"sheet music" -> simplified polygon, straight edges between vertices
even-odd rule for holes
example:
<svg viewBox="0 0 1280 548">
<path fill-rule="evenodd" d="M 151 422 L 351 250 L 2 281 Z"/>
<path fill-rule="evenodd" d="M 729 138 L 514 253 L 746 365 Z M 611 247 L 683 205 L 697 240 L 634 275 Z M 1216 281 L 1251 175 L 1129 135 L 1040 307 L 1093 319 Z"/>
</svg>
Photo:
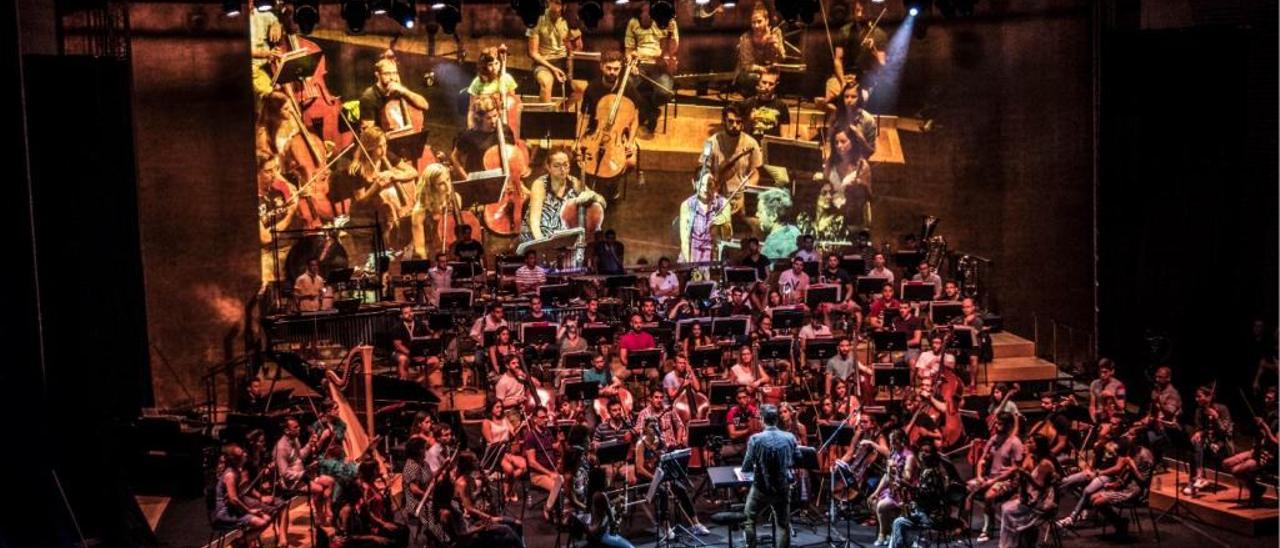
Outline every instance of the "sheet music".
<svg viewBox="0 0 1280 548">
<path fill-rule="evenodd" d="M 740 466 L 738 467 L 734 467 L 734 472 L 735 476 L 739 481 L 748 482 L 752 482 L 754 474 L 749 472 L 743 472 Z"/>
</svg>

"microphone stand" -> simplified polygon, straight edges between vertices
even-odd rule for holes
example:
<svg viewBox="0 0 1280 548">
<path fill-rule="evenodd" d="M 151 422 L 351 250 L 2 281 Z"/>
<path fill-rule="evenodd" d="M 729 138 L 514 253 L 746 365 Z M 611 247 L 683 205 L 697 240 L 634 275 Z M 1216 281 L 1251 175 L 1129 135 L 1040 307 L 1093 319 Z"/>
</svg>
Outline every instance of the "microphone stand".
<svg viewBox="0 0 1280 548">
<path fill-rule="evenodd" d="M 861 548 L 865 548 L 863 544 L 854 541 L 849 535 L 849 522 L 846 518 L 846 538 L 839 538 L 838 534 L 833 531 L 832 523 L 835 517 L 834 485 L 836 476 L 834 464 L 829 471 L 827 522 L 828 523 L 827 534 L 825 541 L 827 546 L 836 546 L 835 540 L 839 540 L 840 546 L 846 547 L 852 544 Z M 856 409 L 851 410 L 848 416 L 837 427 L 818 449 L 818 454 L 821 455 L 838 436 L 845 426 L 857 416 L 859 422 L 862 410 L 861 405 Z"/>
</svg>

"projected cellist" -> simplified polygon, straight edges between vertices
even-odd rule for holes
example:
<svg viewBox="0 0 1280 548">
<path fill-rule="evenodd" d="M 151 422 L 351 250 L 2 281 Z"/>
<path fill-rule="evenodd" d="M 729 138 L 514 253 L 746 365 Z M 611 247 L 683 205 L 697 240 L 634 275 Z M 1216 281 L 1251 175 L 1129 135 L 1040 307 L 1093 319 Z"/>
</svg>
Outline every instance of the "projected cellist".
<svg viewBox="0 0 1280 548">
<path fill-rule="evenodd" d="M 635 141 L 639 124 L 636 106 L 641 100 L 628 71 L 624 71 L 623 55 L 616 51 L 602 53 L 600 78 L 591 82 L 584 93 L 580 111 L 580 125 L 584 130 L 576 148 L 577 160 L 589 184 L 598 181 L 606 181 L 609 187 L 637 163 L 637 149 Z"/>
</svg>

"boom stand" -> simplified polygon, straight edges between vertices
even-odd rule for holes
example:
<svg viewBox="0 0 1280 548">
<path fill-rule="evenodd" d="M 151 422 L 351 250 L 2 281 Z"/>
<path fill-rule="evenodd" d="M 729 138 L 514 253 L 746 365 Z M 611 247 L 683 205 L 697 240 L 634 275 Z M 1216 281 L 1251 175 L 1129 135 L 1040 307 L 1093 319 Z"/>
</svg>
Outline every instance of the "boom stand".
<svg viewBox="0 0 1280 548">
<path fill-rule="evenodd" d="M 850 517 L 845 518 L 845 538 L 840 538 L 838 534 L 833 531 L 832 523 L 836 518 L 834 491 L 834 485 L 836 476 L 834 464 L 829 471 L 827 522 L 827 535 L 825 539 L 825 545 L 847 547 L 852 545 L 864 548 L 866 546 L 853 540 L 850 534 Z M 822 454 L 837 437 L 848 423 L 857 417 L 860 423 L 861 407 L 852 411 L 837 427 L 818 449 L 817 453 Z"/>
</svg>

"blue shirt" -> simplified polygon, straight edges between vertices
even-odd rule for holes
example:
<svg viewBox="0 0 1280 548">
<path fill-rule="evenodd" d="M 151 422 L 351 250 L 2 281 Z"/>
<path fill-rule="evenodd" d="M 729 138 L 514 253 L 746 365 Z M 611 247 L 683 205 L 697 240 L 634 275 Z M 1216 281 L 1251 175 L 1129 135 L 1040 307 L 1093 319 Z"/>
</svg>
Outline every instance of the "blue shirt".
<svg viewBox="0 0 1280 548">
<path fill-rule="evenodd" d="M 610 369 L 607 366 L 602 372 L 598 372 L 593 368 L 588 368 L 583 370 L 582 377 L 583 382 L 593 381 L 598 383 L 602 389 L 607 386 L 612 382 L 612 377 Z"/>
<path fill-rule="evenodd" d="M 772 494 L 781 494 L 793 481 L 792 469 L 794 457 L 797 451 L 797 442 L 793 434 L 780 430 L 775 426 L 768 426 L 761 432 L 751 436 L 749 440 L 741 469 L 745 473 L 753 473 L 753 487 Z"/>
</svg>

